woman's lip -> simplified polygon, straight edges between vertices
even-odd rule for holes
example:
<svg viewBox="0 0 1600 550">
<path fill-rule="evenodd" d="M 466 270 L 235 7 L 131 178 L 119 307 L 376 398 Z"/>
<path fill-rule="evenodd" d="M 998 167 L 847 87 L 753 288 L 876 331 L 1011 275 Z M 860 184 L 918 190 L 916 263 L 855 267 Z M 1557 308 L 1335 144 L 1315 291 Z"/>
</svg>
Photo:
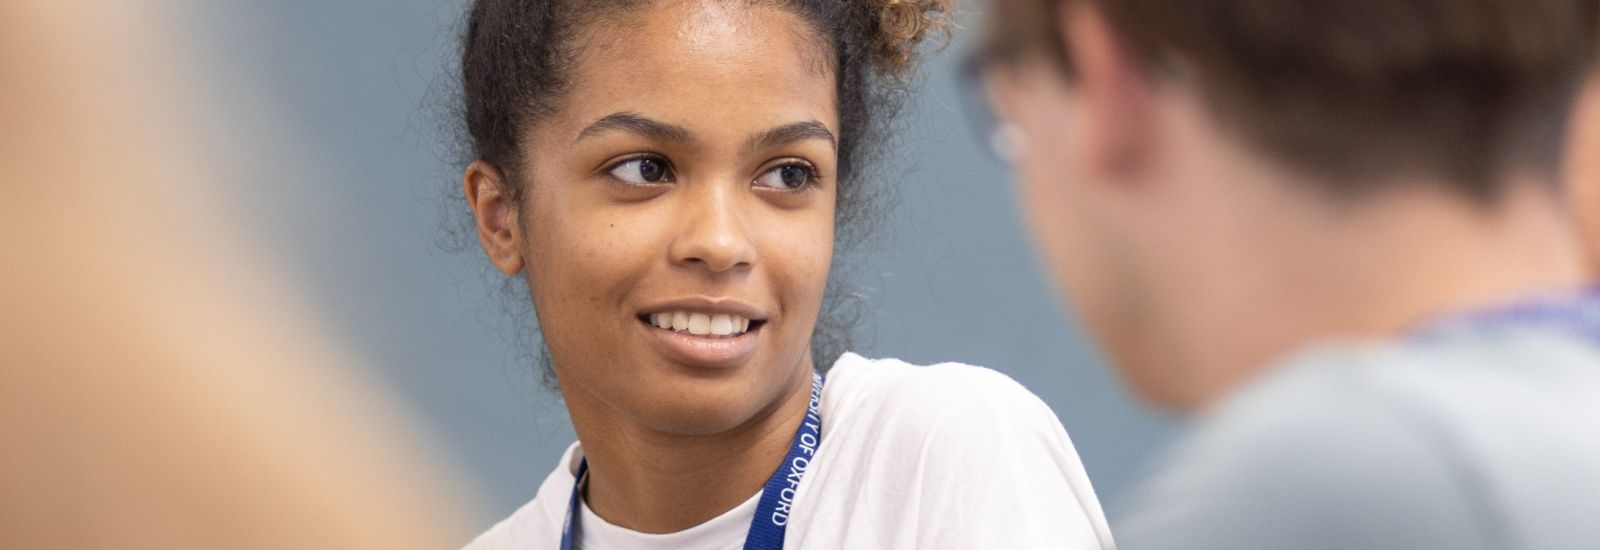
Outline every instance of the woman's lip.
<svg viewBox="0 0 1600 550">
<path fill-rule="evenodd" d="M 695 367 L 719 369 L 736 367 L 746 363 L 758 349 L 758 337 L 763 326 L 752 326 L 751 330 L 736 336 L 708 337 L 662 329 L 641 321 L 638 326 L 649 333 L 649 337 L 660 352 L 674 362 Z"/>
<path fill-rule="evenodd" d="M 683 311 L 712 315 L 719 314 L 733 315 L 756 321 L 764 321 L 770 316 L 766 310 L 749 303 L 729 298 L 689 297 L 658 302 L 641 309 L 641 315 L 646 317 L 650 314 Z"/>
</svg>

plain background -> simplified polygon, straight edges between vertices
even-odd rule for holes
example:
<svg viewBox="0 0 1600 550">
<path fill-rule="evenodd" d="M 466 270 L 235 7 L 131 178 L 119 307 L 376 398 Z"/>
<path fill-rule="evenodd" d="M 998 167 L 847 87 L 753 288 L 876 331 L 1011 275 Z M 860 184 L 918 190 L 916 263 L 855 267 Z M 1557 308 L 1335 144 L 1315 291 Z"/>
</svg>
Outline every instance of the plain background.
<svg viewBox="0 0 1600 550">
<path fill-rule="evenodd" d="M 449 114 L 456 39 L 465 1 L 405 0 L 233 2 L 191 2 L 184 40 L 215 84 L 206 101 L 196 101 L 195 112 L 212 123 L 203 131 L 226 151 L 229 171 L 222 180 L 244 224 L 284 262 L 341 336 L 367 358 L 375 378 L 400 399 L 394 414 L 418 423 L 417 438 L 440 449 L 457 476 L 484 497 L 483 528 L 528 500 L 574 436 L 558 395 L 545 389 L 515 336 L 521 324 L 508 310 L 500 278 L 476 249 L 453 253 L 440 245 L 448 229 L 463 220 L 446 200 L 459 183 Z M 884 212 L 886 232 L 849 263 L 869 307 L 858 353 L 921 363 L 960 361 L 1002 370 L 1044 398 L 1066 425 L 1102 499 L 1110 511 L 1173 431 L 1170 422 L 1140 408 L 1104 366 L 1046 286 L 1016 216 L 1007 173 L 979 147 L 960 108 L 953 68 L 982 21 L 973 2 L 965 2 L 955 45 L 926 59 L 922 91 L 905 116 L 895 159 L 880 186 L 895 185 L 898 205 Z"/>
</svg>

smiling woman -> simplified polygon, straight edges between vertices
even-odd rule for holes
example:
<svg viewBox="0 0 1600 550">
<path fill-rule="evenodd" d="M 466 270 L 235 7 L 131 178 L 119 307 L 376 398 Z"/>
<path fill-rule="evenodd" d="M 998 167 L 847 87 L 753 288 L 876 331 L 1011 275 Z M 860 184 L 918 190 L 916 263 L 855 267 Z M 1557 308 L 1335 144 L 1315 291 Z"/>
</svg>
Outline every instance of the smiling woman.
<svg viewBox="0 0 1600 550">
<path fill-rule="evenodd" d="M 464 169 L 463 186 L 483 249 L 501 273 L 525 277 L 556 379 L 579 438 L 530 503 L 473 542 L 474 548 L 748 548 L 1107 547 L 1111 544 L 1100 509 L 1068 437 L 1048 407 L 1013 381 L 992 371 L 960 365 L 921 367 L 817 352 L 815 337 L 839 230 L 849 230 L 870 201 L 863 170 L 903 95 L 914 52 L 924 36 L 944 30 L 947 0 L 569 2 L 558 0 L 478 0 L 470 13 L 462 60 L 466 123 L 476 160 Z"/>
</svg>

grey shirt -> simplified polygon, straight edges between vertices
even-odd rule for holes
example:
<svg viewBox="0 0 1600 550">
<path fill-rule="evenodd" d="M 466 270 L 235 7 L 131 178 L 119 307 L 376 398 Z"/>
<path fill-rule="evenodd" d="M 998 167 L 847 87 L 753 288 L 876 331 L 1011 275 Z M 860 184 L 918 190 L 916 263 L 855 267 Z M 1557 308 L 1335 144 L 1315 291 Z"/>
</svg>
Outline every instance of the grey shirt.
<svg viewBox="0 0 1600 550">
<path fill-rule="evenodd" d="M 1567 312 L 1566 322 L 1456 323 L 1443 325 L 1401 342 L 1329 346 L 1299 355 L 1196 419 L 1195 428 L 1158 463 L 1156 471 L 1131 498 L 1113 526 L 1121 549 L 1351 549 L 1355 548 L 1456 549 L 1600 549 L 1600 334 L 1600 309 L 1592 298 L 1585 306 Z"/>
</svg>

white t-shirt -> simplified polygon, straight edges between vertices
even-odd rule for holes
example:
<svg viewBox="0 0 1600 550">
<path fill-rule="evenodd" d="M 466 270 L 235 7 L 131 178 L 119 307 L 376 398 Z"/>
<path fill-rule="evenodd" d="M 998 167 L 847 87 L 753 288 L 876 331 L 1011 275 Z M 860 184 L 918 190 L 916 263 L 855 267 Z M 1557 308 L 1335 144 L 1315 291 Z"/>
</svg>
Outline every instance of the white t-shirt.
<svg viewBox="0 0 1600 550">
<path fill-rule="evenodd" d="M 1110 549 L 1114 546 L 1102 510 L 1068 435 L 1048 406 L 1010 378 L 991 370 L 958 364 L 921 367 L 894 360 L 872 360 L 846 353 L 829 372 L 820 401 L 823 439 L 798 489 L 784 545 L 785 549 L 870 549 L 991 548 Z M 584 506 L 577 547 L 589 550 L 740 549 L 755 512 L 759 491 L 745 503 L 705 523 L 674 534 L 648 535 L 608 524 Z M 534 499 L 469 544 L 470 550 L 557 549 L 581 449 L 575 443 L 542 485 Z"/>
</svg>

